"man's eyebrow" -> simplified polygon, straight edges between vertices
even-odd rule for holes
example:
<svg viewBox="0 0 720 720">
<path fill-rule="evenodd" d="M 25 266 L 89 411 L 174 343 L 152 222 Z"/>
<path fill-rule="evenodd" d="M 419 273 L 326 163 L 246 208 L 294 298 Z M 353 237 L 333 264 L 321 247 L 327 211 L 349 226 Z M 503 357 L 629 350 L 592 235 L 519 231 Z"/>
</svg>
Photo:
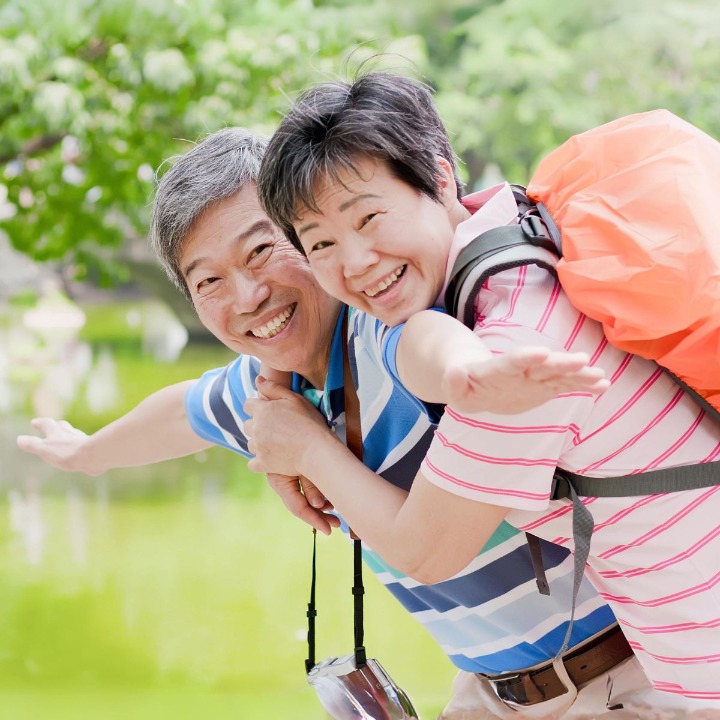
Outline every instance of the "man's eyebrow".
<svg viewBox="0 0 720 720">
<path fill-rule="evenodd" d="M 269 219 L 262 219 L 257 221 L 247 228 L 238 233 L 233 241 L 237 244 L 244 242 L 256 234 L 263 232 L 273 233 L 274 227 Z M 186 279 L 196 267 L 209 259 L 209 256 L 205 255 L 196 258 L 180 271 Z"/>
<path fill-rule="evenodd" d="M 181 268 L 182 275 L 187 279 L 194 269 L 199 265 L 204 262 L 207 258 L 206 256 L 202 256 L 197 258 L 188 264 L 185 268 Z"/>
<path fill-rule="evenodd" d="M 366 194 L 356 195 L 342 203 L 338 208 L 338 212 L 343 212 L 358 202 L 365 199 L 372 198 L 378 198 L 381 196 L 371 193 L 364 193 Z M 296 233 L 298 238 L 304 233 L 319 226 L 317 222 L 312 222 L 300 227 Z"/>
</svg>

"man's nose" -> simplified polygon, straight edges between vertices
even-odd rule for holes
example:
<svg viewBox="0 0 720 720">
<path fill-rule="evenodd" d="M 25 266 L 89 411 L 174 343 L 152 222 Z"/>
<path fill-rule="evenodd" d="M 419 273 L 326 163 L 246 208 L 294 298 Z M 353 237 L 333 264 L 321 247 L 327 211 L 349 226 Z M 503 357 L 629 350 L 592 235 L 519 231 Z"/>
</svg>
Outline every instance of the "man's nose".
<svg viewBox="0 0 720 720">
<path fill-rule="evenodd" d="M 262 303 L 269 298 L 271 290 L 268 284 L 261 278 L 256 276 L 251 273 L 237 273 L 233 274 L 232 293 L 233 310 L 237 315 L 255 312 Z"/>
<path fill-rule="evenodd" d="M 378 254 L 370 242 L 365 238 L 355 237 L 349 239 L 342 252 L 343 271 L 345 278 L 361 276 L 378 262 L 379 258 Z"/>
</svg>

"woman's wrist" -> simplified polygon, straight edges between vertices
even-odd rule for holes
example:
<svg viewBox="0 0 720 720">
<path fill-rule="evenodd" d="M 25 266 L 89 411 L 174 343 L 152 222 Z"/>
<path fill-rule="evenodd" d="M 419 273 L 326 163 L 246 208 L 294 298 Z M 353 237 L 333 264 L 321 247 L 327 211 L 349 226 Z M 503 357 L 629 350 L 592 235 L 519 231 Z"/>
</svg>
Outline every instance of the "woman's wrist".
<svg viewBox="0 0 720 720">
<path fill-rule="evenodd" d="M 332 458 L 338 450 L 342 451 L 344 446 L 335 433 L 329 428 L 314 424 L 306 429 L 305 434 L 296 436 L 294 441 L 298 447 L 298 473 L 311 478 L 317 473 L 318 457 L 323 457 L 325 462 Z"/>
</svg>

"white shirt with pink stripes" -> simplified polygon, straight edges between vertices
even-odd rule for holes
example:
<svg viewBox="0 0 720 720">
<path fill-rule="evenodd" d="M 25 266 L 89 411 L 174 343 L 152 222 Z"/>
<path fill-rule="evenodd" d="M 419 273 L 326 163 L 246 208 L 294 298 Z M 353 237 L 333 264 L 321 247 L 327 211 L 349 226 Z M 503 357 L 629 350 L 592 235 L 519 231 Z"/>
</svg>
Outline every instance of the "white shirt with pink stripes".
<svg viewBox="0 0 720 720">
<path fill-rule="evenodd" d="M 476 332 L 495 354 L 517 345 L 536 345 L 589 353 L 593 364 L 603 368 L 612 386 L 599 398 L 585 393 L 563 394 L 537 409 L 518 415 L 461 415 L 448 407 L 421 470 L 429 481 L 446 490 L 472 500 L 514 508 L 506 519 L 519 528 L 572 549 L 571 502 L 549 500 L 554 467 L 598 478 L 636 473 L 652 469 L 720 460 L 720 427 L 654 363 L 616 349 L 607 342 L 600 325 L 573 308 L 554 276 L 534 265 L 504 271 L 488 279 L 476 300 Z M 586 573 L 603 597 L 610 603 L 647 674 L 658 690 L 707 701 L 707 707 L 720 707 L 720 486 L 645 497 L 582 499 L 596 521 Z M 476 212 L 459 227 L 450 262 L 465 243 L 489 227 L 513 222 L 518 210 L 507 185 L 467 198 L 465 205 Z"/>
</svg>

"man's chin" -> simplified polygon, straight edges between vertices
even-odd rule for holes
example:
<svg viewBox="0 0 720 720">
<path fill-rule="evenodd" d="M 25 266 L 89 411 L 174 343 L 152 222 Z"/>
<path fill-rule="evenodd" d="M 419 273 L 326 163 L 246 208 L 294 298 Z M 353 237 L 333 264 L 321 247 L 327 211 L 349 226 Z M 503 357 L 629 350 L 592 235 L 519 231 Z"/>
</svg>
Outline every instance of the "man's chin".
<svg viewBox="0 0 720 720">
<path fill-rule="evenodd" d="M 235 339 L 228 341 L 222 341 L 226 346 L 238 355 L 246 355 L 258 358 L 274 367 L 271 361 L 290 354 L 286 352 L 282 341 L 272 343 L 272 339 L 258 338 L 251 336 L 246 336 L 241 339 Z"/>
</svg>

